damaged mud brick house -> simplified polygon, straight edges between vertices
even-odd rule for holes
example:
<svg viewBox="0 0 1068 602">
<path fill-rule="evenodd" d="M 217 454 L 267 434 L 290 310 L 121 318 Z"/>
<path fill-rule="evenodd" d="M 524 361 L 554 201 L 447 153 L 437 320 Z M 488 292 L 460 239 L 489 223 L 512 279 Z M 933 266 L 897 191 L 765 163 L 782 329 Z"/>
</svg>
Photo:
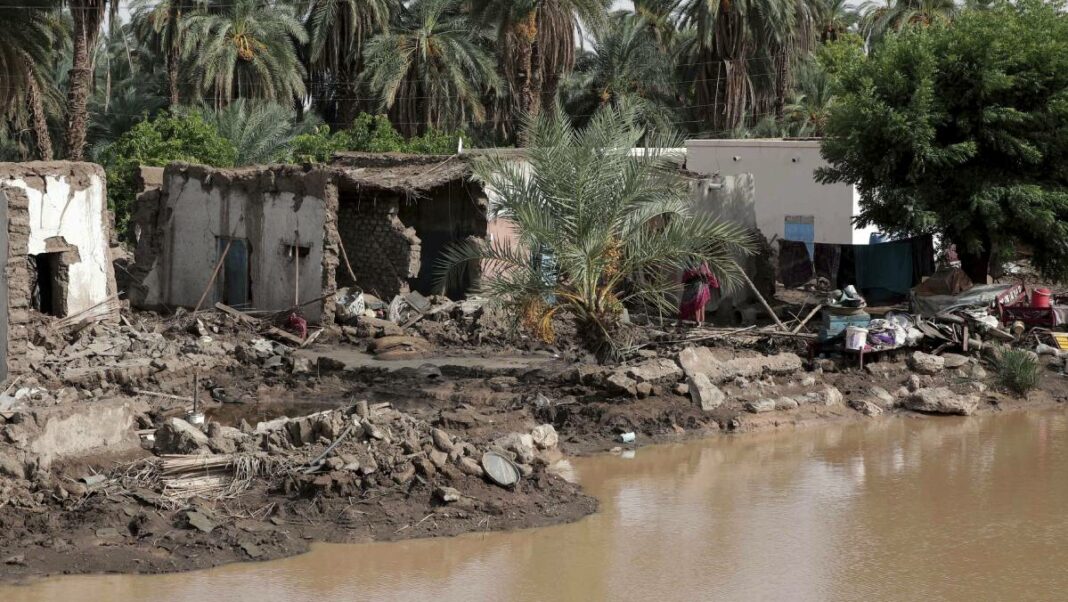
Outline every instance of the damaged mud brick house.
<svg viewBox="0 0 1068 602">
<path fill-rule="evenodd" d="M 5 268 L 1 286 L 6 300 L 0 307 L 0 379 L 25 370 L 26 346 L 30 340 L 34 320 L 43 316 L 68 317 L 99 307 L 117 292 L 110 254 L 110 220 L 107 209 L 104 171 L 100 166 L 87 163 L 55 162 L 29 162 L 25 163 L 0 163 L 0 222 L 6 225 L 0 232 Z"/>
<path fill-rule="evenodd" d="M 470 180 L 470 165 L 464 158 L 390 154 L 343 153 L 328 165 L 305 166 L 279 165 L 229 170 L 175 163 L 165 168 L 160 191 L 141 194 L 134 219 L 137 242 L 130 301 L 143 308 L 195 307 L 206 290 L 210 292 L 204 304 L 220 301 L 234 307 L 281 311 L 306 302 L 302 310 L 308 320 L 326 322 L 333 319 L 333 305 L 326 297 L 339 287 L 354 286 L 383 299 L 414 290 L 428 295 L 436 291 L 436 263 L 448 243 L 487 235 L 487 201 L 480 185 Z M 457 298 L 477 279 L 479 270 L 473 269 L 445 292 Z"/>
</svg>

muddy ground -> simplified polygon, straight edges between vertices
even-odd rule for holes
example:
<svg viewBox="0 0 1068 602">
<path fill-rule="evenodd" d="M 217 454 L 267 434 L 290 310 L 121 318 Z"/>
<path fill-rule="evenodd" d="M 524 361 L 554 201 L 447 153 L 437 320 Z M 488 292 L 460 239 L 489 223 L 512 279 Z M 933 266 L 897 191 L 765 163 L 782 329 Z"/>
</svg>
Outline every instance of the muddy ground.
<svg viewBox="0 0 1068 602">
<path fill-rule="evenodd" d="M 651 346 L 626 366 L 595 366 L 561 350 L 469 350 L 439 354 L 463 357 L 393 370 L 359 361 L 350 367 L 331 358 L 352 345 L 344 336 L 328 336 L 302 356 L 313 361 L 314 369 L 297 370 L 298 362 L 235 361 L 199 376 L 208 422 L 244 431 L 244 444 L 259 446 L 286 466 L 235 495 L 213 501 L 194 498 L 180 503 L 161 497 L 161 490 L 121 477 L 157 457 L 147 448 L 117 457 L 102 454 L 58 464 L 21 481 L 0 477 L 0 580 L 11 581 L 56 574 L 102 572 L 156 573 L 209 567 L 236 561 L 272 559 L 300 553 L 313 541 L 356 542 L 453 535 L 465 532 L 528 528 L 576 520 L 596 510 L 598 502 L 551 471 L 555 458 L 696 437 L 729 435 L 837 421 L 881 419 L 897 414 L 938 419 L 904 409 L 902 400 L 916 390 L 944 387 L 959 395 L 979 397 L 975 414 L 1068 402 L 1068 389 L 1061 371 L 1045 370 L 1039 387 L 1022 400 L 1000 390 L 977 356 L 960 367 L 918 375 L 905 356 L 873 363 L 862 371 L 846 360 L 810 362 L 798 355 L 796 369 L 736 376 L 718 384 L 726 399 L 714 408 L 701 409 L 677 363 L 680 345 Z M 457 470 L 465 454 L 459 451 L 433 467 L 425 459 L 440 452 L 423 440 L 394 453 L 396 463 L 371 474 L 333 465 L 307 477 L 297 470 L 338 435 L 278 446 L 278 439 L 249 435 L 249 425 L 330 410 L 338 420 L 348 420 L 360 400 L 421 429 L 439 429 L 479 450 L 492 449 L 505 437 L 551 424 L 560 440 L 522 463 L 526 474 L 515 489 L 499 487 L 483 476 Z M 745 343 L 720 343 L 712 349 L 718 360 L 741 358 L 759 363 L 766 355 L 801 351 L 800 346 L 754 338 Z M 147 420 L 158 426 L 182 409 L 183 402 L 154 399 Z M 95 469 L 114 478 L 108 485 L 92 488 L 75 481 Z M 627 372 L 637 366 L 663 368 L 665 373 Z M 773 410 L 754 409 L 769 397 L 778 400 Z M 443 486 L 456 491 L 458 499 L 443 500 Z M 188 386 L 169 381 L 173 391 L 188 394 Z M 634 432 L 634 443 L 620 443 L 620 434 Z M 365 432 L 366 446 L 378 444 Z"/>
</svg>

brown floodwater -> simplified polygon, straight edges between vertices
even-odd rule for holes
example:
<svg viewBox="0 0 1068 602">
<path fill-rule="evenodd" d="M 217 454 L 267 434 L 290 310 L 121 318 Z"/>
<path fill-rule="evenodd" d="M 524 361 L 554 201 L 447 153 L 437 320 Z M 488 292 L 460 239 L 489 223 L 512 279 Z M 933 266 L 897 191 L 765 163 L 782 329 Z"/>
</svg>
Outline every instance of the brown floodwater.
<svg viewBox="0 0 1068 602">
<path fill-rule="evenodd" d="M 604 456 L 572 460 L 573 475 L 603 503 L 600 512 L 575 524 L 506 533 L 471 534 L 455 538 L 355 545 L 317 545 L 310 554 L 280 561 L 235 565 L 192 573 L 158 576 L 113 575 L 53 578 L 18 587 L 0 587 L 0 601 L 19 602 L 54 600 L 316 602 L 364 600 L 997 600 L 1051 600 L 1068 598 L 1068 414 L 1054 411 L 965 418 L 904 418 L 638 449 L 632 457 Z"/>
</svg>

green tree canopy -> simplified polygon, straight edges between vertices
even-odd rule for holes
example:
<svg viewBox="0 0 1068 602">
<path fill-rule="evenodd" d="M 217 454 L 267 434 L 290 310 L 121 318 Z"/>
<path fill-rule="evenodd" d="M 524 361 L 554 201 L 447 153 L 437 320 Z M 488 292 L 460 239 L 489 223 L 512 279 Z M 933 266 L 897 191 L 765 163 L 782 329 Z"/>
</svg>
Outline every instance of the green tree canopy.
<svg viewBox="0 0 1068 602">
<path fill-rule="evenodd" d="M 154 119 L 142 121 L 105 148 L 100 159 L 107 171 L 109 206 L 115 214 L 117 228 L 124 233 L 132 211 L 135 194 L 135 177 L 140 166 L 164 166 L 171 162 L 180 161 L 225 167 L 234 165 L 237 153 L 232 143 L 220 135 L 214 125 L 209 123 L 198 113 L 177 114 L 164 113 Z"/>
<path fill-rule="evenodd" d="M 1061 4 L 1024 0 L 1015 5 L 1001 4 L 989 10 L 964 10 L 952 26 L 907 27 L 900 34 L 892 34 L 867 57 L 858 57 L 842 70 L 838 99 L 829 118 L 822 153 L 831 165 L 818 173 L 822 182 L 847 182 L 856 185 L 861 195 L 861 224 L 873 224 L 893 234 L 940 233 L 957 245 L 964 268 L 973 279 L 985 281 L 992 252 L 1022 243 L 1034 248 L 1035 265 L 1047 278 L 1068 278 L 1068 17 Z"/>
</svg>

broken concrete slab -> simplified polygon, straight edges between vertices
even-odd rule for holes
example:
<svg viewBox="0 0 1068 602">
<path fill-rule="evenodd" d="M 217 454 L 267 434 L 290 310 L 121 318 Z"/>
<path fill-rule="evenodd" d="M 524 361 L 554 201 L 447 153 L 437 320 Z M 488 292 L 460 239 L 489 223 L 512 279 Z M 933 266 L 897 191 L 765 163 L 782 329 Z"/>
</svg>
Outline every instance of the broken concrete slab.
<svg viewBox="0 0 1068 602">
<path fill-rule="evenodd" d="M 665 358 L 652 359 L 626 369 L 626 375 L 640 383 L 661 383 L 674 382 L 680 379 L 683 375 L 683 370 L 675 361 Z"/>
<path fill-rule="evenodd" d="M 713 356 L 711 350 L 705 347 L 693 347 L 682 350 L 679 354 L 679 362 L 688 378 L 698 373 L 705 374 L 713 384 L 718 384 L 739 378 L 752 379 L 766 374 L 773 375 L 793 374 L 801 370 L 803 366 L 801 358 L 793 353 L 784 353 L 768 356 L 743 357 L 720 361 Z"/>
</svg>

